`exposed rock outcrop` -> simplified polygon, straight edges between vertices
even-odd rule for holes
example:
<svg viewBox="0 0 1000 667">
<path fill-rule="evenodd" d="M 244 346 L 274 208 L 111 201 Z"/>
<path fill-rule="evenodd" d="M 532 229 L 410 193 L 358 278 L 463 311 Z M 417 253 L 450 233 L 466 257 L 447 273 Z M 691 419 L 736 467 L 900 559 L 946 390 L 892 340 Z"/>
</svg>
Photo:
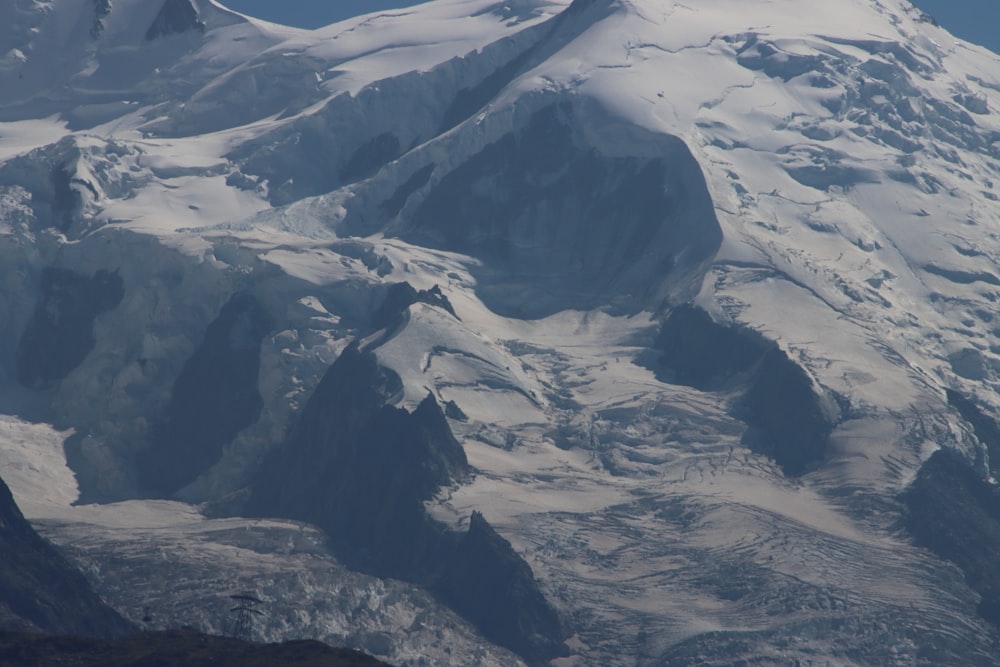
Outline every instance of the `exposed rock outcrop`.
<svg viewBox="0 0 1000 667">
<path fill-rule="evenodd" d="M 258 387 L 261 341 L 271 327 L 270 319 L 256 299 L 248 294 L 238 294 L 230 299 L 207 329 L 200 346 L 185 364 L 175 382 L 163 422 L 154 428 L 151 445 L 139 463 L 143 490 L 156 495 L 170 495 L 192 481 L 221 458 L 224 446 L 242 430 L 258 421 L 263 403 Z"/>
<path fill-rule="evenodd" d="M 165 0 L 159 12 L 147 31 L 145 37 L 148 42 L 161 37 L 173 34 L 178 34 L 193 30 L 204 31 L 205 25 L 199 19 L 197 11 L 189 0 Z"/>
<path fill-rule="evenodd" d="M 349 183 L 365 179 L 374 174 L 385 164 L 398 157 L 401 152 L 400 140 L 391 133 L 387 132 L 376 136 L 356 149 L 339 173 L 340 180 L 344 183 Z"/>
<path fill-rule="evenodd" d="M 906 508 L 904 524 L 918 545 L 957 565 L 965 576 L 966 583 L 982 597 L 978 609 L 981 616 L 994 625 L 1000 625 L 1000 562 L 995 555 L 1000 552 L 1000 494 L 994 486 L 977 475 L 970 465 L 954 451 L 943 449 L 934 453 L 924 464 L 912 484 L 901 496 Z"/>
<path fill-rule="evenodd" d="M 559 652 L 556 640 L 563 632 L 560 621 L 538 588 L 530 567 L 514 550 L 509 542 L 497 533 L 480 512 L 473 512 L 467 533 L 457 537 L 452 533 L 445 563 L 446 572 L 435 589 L 443 600 L 479 627 L 495 641 L 530 659 L 550 657 Z"/>
<path fill-rule="evenodd" d="M 746 421 L 755 429 L 748 433 L 747 441 L 750 446 L 772 457 L 788 475 L 802 474 L 822 461 L 828 448 L 828 439 L 838 417 L 836 406 L 818 391 L 808 374 L 782 350 L 776 347 L 765 354 L 744 397 L 742 406 L 746 411 Z"/>
<path fill-rule="evenodd" d="M 43 271 L 41 278 L 41 293 L 32 317 L 19 341 L 17 351 L 17 379 L 24 387 L 43 389 L 64 378 L 83 361 L 96 344 L 93 327 L 97 316 L 116 307 L 124 296 L 124 283 L 117 272 L 99 270 L 90 278 L 69 269 L 49 268 Z"/>
<path fill-rule="evenodd" d="M 353 344 L 344 351 L 323 378 L 307 404 L 295 431 L 262 467 L 248 510 L 254 514 L 290 517 L 315 523 L 327 531 L 335 551 L 353 567 L 408 579 L 415 578 L 413 561 L 434 530 L 421 505 L 441 487 L 469 474 L 465 453 L 452 435 L 434 399 L 430 396 L 412 413 L 386 403 L 400 389 L 399 377 L 378 366 L 374 356 Z"/>
<path fill-rule="evenodd" d="M 977 405 L 975 401 L 955 390 L 947 389 L 946 394 L 949 404 L 958 411 L 962 418 L 971 425 L 977 438 L 985 448 L 988 455 L 988 469 L 994 477 L 1000 476 L 1000 425 Z"/>
<path fill-rule="evenodd" d="M 774 343 L 753 331 L 715 323 L 705 311 L 689 305 L 682 305 L 671 312 L 665 321 L 653 346 L 660 356 L 653 368 L 661 380 L 705 390 L 717 389 L 754 369 Z"/>
<path fill-rule="evenodd" d="M 537 318 L 568 308 L 589 308 L 610 303 L 627 310 L 657 302 L 662 296 L 659 291 L 668 276 L 678 278 L 696 267 L 717 249 L 722 237 L 701 172 L 686 146 L 676 138 L 650 135 L 649 142 L 657 144 L 656 156 L 616 156 L 592 146 L 578 112 L 569 104 L 547 106 L 531 115 L 524 127 L 500 137 L 428 187 L 427 195 L 415 210 L 404 236 L 419 242 L 471 255 L 483 261 L 482 271 L 492 279 L 480 289 L 480 296 L 492 310 L 507 315 Z"/>
<path fill-rule="evenodd" d="M 459 533 L 432 519 L 422 507 L 440 488 L 464 479 L 470 471 L 464 450 L 455 439 L 437 401 L 430 394 L 412 413 L 388 404 L 400 388 L 399 377 L 378 365 L 374 355 L 355 343 L 347 348 L 325 375 L 304 409 L 298 425 L 286 443 L 263 464 L 247 508 L 251 515 L 288 517 L 315 523 L 327 532 L 332 550 L 349 566 L 384 577 L 394 577 L 422 585 L 472 622 L 490 640 L 518 652 L 530 662 L 539 663 L 564 653 L 564 632 L 558 616 L 541 593 L 529 567 L 480 515 L 474 515 L 467 533 Z"/>
<path fill-rule="evenodd" d="M 37 631 L 103 637 L 121 636 L 135 629 L 94 594 L 87 581 L 52 545 L 36 534 L 19 510 L 7 485 L 0 479 L 0 597 L 0 630 Z M 38 663 L 11 663 L 0 660 L 4 664 L 42 664 Z"/>
<path fill-rule="evenodd" d="M 750 426 L 744 439 L 748 446 L 769 456 L 789 475 L 802 474 L 824 459 L 829 436 L 840 415 L 835 403 L 817 388 L 807 372 L 773 342 L 748 329 L 716 323 L 703 310 L 685 304 L 674 309 L 666 319 L 654 344 L 655 356 L 643 361 L 664 381 L 694 387 L 704 391 L 739 390 L 742 397 L 734 403 L 734 412 Z"/>
<path fill-rule="evenodd" d="M 104 27 L 104 20 L 111 12 L 111 0 L 93 0 L 95 8 L 94 19 L 92 24 L 90 33 L 92 38 L 97 39 L 103 33 Z"/>
<path fill-rule="evenodd" d="M 408 282 L 390 284 L 382 301 L 372 314 L 372 329 L 381 329 L 398 324 L 407 308 L 416 303 L 423 303 L 441 308 L 457 318 L 458 317 L 452 305 L 448 299 L 437 285 L 429 289 L 419 291 L 412 287 Z"/>
</svg>

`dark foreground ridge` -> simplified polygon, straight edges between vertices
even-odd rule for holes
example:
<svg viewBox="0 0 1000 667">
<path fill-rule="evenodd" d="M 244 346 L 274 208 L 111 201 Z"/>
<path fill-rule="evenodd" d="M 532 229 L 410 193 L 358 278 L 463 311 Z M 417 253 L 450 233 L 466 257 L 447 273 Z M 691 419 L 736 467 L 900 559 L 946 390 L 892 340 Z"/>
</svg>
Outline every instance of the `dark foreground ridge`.
<svg viewBox="0 0 1000 667">
<path fill-rule="evenodd" d="M 134 627 L 101 601 L 91 589 L 87 581 L 55 548 L 36 533 L 20 512 L 7 485 L 0 478 L 0 630 L 52 632 L 107 637 L 120 636 L 134 631 Z M 26 663 L 6 662 L 0 659 L 0 665 L 30 664 L 35 665 L 49 665 L 46 661 Z"/>
<path fill-rule="evenodd" d="M 200 667 L 381 667 L 387 664 L 354 650 L 333 648 L 316 641 L 295 641 L 279 644 L 257 645 L 225 637 L 211 636 L 188 630 L 174 630 L 164 632 L 142 633 L 115 640 L 109 640 L 64 636 L 11 633 L 0 633 L 0 667 L 25 667 L 41 665 L 48 667 L 159 667 L 169 666 Z"/>
</svg>

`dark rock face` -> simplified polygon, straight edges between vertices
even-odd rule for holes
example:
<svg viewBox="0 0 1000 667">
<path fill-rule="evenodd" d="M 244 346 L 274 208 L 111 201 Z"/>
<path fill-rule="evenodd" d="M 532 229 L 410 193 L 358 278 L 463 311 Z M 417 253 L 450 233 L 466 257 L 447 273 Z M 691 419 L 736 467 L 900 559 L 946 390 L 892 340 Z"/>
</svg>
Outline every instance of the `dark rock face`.
<svg viewBox="0 0 1000 667">
<path fill-rule="evenodd" d="M 743 406 L 747 411 L 746 420 L 758 431 L 749 433 L 747 440 L 749 445 L 773 458 L 787 475 L 800 475 L 823 460 L 828 446 L 828 439 L 836 420 L 817 393 L 808 375 L 781 350 L 775 347 L 765 355 L 744 398 Z"/>
<path fill-rule="evenodd" d="M 75 166 L 80 154 L 72 138 L 66 137 L 54 146 L 12 158 L 0 166 L 0 185 L 25 187 L 31 194 L 29 205 L 40 226 L 51 227 L 71 236 L 74 223 L 78 220 L 84 204 L 82 189 L 97 197 L 96 187 L 85 178 L 80 178 Z"/>
<path fill-rule="evenodd" d="M 385 164 L 398 157 L 402 153 L 399 139 L 391 133 L 384 133 L 379 135 L 357 148 L 339 174 L 341 182 L 349 183 L 364 179 L 373 175 Z"/>
<path fill-rule="evenodd" d="M 501 92 L 523 69 L 530 61 L 531 57 L 535 50 L 534 47 L 516 56 L 476 85 L 464 88 L 459 91 L 445 112 L 442 123 L 438 130 L 437 134 L 442 134 L 453 128 L 473 115 Z"/>
<path fill-rule="evenodd" d="M 972 426 L 975 434 L 981 443 L 986 447 L 989 457 L 989 469 L 992 476 L 1000 476 L 1000 425 L 980 409 L 973 400 L 952 389 L 947 389 L 946 393 L 949 404 L 957 410 L 963 419 Z"/>
<path fill-rule="evenodd" d="M 193 30 L 204 31 L 205 25 L 199 19 L 196 9 L 189 0 L 165 0 L 159 12 L 147 31 L 145 37 L 148 42 L 160 37 L 173 34 L 178 34 Z"/>
<path fill-rule="evenodd" d="M 446 416 L 450 419 L 462 422 L 468 421 L 468 417 L 458 404 L 454 401 L 450 399 L 445 405 L 444 411 Z"/>
<path fill-rule="evenodd" d="M 357 568 L 391 572 L 391 576 L 411 575 L 409 563 L 398 562 L 409 549 L 427 541 L 421 537 L 431 526 L 420 505 L 441 487 L 468 474 L 467 460 L 433 398 L 428 397 L 413 414 L 385 403 L 402 388 L 396 375 L 378 366 L 373 354 L 361 352 L 355 344 L 345 350 L 319 383 L 288 443 L 263 466 L 249 508 L 252 513 L 286 516 L 316 523 L 327 531 L 336 551 Z"/>
<path fill-rule="evenodd" d="M 489 628 L 489 637 L 525 657 L 553 657 L 553 638 L 559 638 L 563 631 L 558 617 L 554 614 L 535 583 L 530 567 L 478 512 L 473 512 L 467 533 L 459 537 L 447 556 L 448 576 L 443 578 L 438 588 L 440 596 L 456 610 L 482 628 Z M 519 610 L 515 615 L 509 610 Z"/>
<path fill-rule="evenodd" d="M 741 375 L 745 375 L 755 368 L 769 349 L 773 348 L 774 344 L 753 331 L 715 324 L 705 311 L 689 305 L 682 305 L 672 311 L 665 321 L 653 346 L 661 356 L 653 366 L 661 380 L 705 390 L 717 389 Z"/>
<path fill-rule="evenodd" d="M 483 271 L 491 275 L 479 294 L 494 311 L 514 316 L 541 317 L 564 308 L 592 308 L 620 298 L 624 301 L 650 299 L 661 281 L 676 270 L 696 266 L 719 247 L 721 234 L 700 169 L 682 141 L 661 135 L 662 157 L 611 157 L 587 146 L 572 107 L 555 104 L 536 113 L 519 133 L 507 134 L 441 178 L 415 210 L 406 234 L 423 243 L 469 254 L 484 261 Z"/>
<path fill-rule="evenodd" d="M 97 316 L 116 307 L 124 296 L 124 284 L 117 272 L 99 270 L 91 278 L 67 269 L 50 268 L 44 270 L 41 277 L 41 295 L 32 318 L 19 340 L 16 360 L 18 380 L 23 386 L 39 389 L 45 388 L 64 378 L 83 361 L 96 344 L 92 326 Z"/>
<path fill-rule="evenodd" d="M 22 631 L 40 631 L 104 637 L 120 636 L 133 630 L 132 626 L 96 596 L 83 576 L 77 571 L 47 542 L 35 533 L 18 508 L 8 487 L 0 479 L 0 590 L 0 629 Z M 0 659 L 1 664 L 42 664 L 38 663 L 9 663 Z"/>
<path fill-rule="evenodd" d="M 53 169 L 50 178 L 52 186 L 52 211 L 57 228 L 64 232 L 68 231 L 73 221 L 74 216 L 80 208 L 82 201 L 79 193 L 71 187 L 72 176 L 65 165 L 60 165 Z"/>
<path fill-rule="evenodd" d="M 600 5 L 608 6 L 607 0 L 574 0 L 566 9 L 537 29 L 540 39 L 491 72 L 487 77 L 470 86 L 460 89 L 445 112 L 437 134 L 443 134 L 470 118 L 500 94 L 502 90 L 522 74 L 545 60 L 547 56 L 573 39 L 593 24 L 591 20 L 576 20 L 594 7 L 601 11 Z"/>
<path fill-rule="evenodd" d="M 430 163 L 414 172 L 407 180 L 400 185 L 389 198 L 382 202 L 379 208 L 381 212 L 391 219 L 400 213 L 410 196 L 420 189 L 427 185 L 436 167 L 435 163 Z"/>
<path fill-rule="evenodd" d="M 223 447 L 241 431 L 258 420 L 263 404 L 258 388 L 261 342 L 271 327 L 270 319 L 253 296 L 240 294 L 231 298 L 208 328 L 201 345 L 184 366 L 175 382 L 163 423 L 154 430 L 151 447 L 139 464 L 144 491 L 155 494 L 173 494 L 221 459 Z"/>
<path fill-rule="evenodd" d="M 186 667 L 386 667 L 385 663 L 357 651 L 334 648 L 315 641 L 296 641 L 269 645 L 251 644 L 230 638 L 205 635 L 194 631 L 174 630 L 165 632 L 143 633 L 112 641 L 73 637 L 0 633 L 0 664 L 12 666 L 25 665 L 44 665 L 48 667 L 159 667 L 182 664 Z"/>
<path fill-rule="evenodd" d="M 677 308 L 668 316 L 654 345 L 656 356 L 642 361 L 664 381 L 694 387 L 704 391 L 744 388 L 742 399 L 735 406 L 736 413 L 750 425 L 745 441 L 751 448 L 772 457 L 788 476 L 802 474 L 821 461 L 825 455 L 829 436 L 838 416 L 827 406 L 805 371 L 794 362 L 775 344 L 753 331 L 717 324 L 702 310 L 686 305 Z"/>
<path fill-rule="evenodd" d="M 969 586 L 982 597 L 978 610 L 981 616 L 992 624 L 1000 626 L 1000 561 L 996 558 L 1000 550 L 1000 495 L 995 487 L 979 477 L 967 463 L 951 450 L 938 450 L 924 463 L 913 483 L 900 497 L 906 507 L 905 526 L 917 544 L 928 549 L 940 557 L 956 564 L 962 571 Z"/>
<path fill-rule="evenodd" d="M 94 20 L 92 24 L 90 33 L 92 38 L 97 39 L 103 33 L 104 27 L 104 19 L 111 13 L 111 0 L 93 0 L 95 9 L 94 16 Z"/>
<path fill-rule="evenodd" d="M 496 535 L 481 516 L 474 517 L 468 534 L 457 533 L 427 516 L 422 504 L 442 487 L 468 476 L 469 468 L 463 448 L 457 443 L 437 402 L 429 395 L 412 414 L 387 403 L 401 388 L 398 376 L 378 366 L 373 353 L 362 351 L 356 343 L 349 346 L 327 372 L 304 409 L 299 424 L 286 443 L 263 465 L 246 510 L 252 515 L 289 517 L 317 524 L 327 532 L 332 550 L 349 566 L 384 577 L 393 577 L 423 585 L 476 625 L 487 638 L 518 652 L 531 662 L 544 661 L 565 652 L 560 619 L 541 594 L 531 572 L 506 541 Z"/>
<path fill-rule="evenodd" d="M 448 299 L 437 285 L 427 290 L 418 291 L 408 283 L 404 282 L 390 285 L 382 301 L 372 314 L 372 327 L 377 330 L 398 324 L 407 308 L 416 303 L 423 303 L 441 308 L 457 318 L 454 308 Z"/>
</svg>

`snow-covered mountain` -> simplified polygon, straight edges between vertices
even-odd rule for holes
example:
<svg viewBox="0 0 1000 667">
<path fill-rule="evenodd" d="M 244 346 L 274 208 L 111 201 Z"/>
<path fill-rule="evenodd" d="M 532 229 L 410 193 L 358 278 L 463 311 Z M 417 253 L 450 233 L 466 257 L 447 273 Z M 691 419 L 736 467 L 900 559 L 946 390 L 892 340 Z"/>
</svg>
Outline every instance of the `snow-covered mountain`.
<svg viewBox="0 0 1000 667">
<path fill-rule="evenodd" d="M 399 664 L 512 664 L 594 665 L 727 664 L 998 664 L 1000 509 L 992 481 L 1000 460 L 1000 327 L 1000 56 L 952 38 L 904 0 L 704 0 L 693 6 L 671 0 L 440 0 L 302 32 L 245 18 L 210 0 L 15 0 L 0 9 L 0 308 L 0 473 L 35 526 L 70 552 L 115 606 L 138 622 L 152 599 L 163 623 L 224 627 L 211 600 L 249 589 L 272 605 L 262 638 L 309 636 L 353 644 Z"/>
</svg>

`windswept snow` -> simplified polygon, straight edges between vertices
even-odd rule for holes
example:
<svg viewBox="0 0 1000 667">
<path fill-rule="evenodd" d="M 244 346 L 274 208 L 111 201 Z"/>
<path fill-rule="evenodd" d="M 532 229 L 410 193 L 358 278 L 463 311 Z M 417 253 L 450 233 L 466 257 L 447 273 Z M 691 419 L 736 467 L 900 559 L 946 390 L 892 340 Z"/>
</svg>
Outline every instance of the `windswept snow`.
<svg viewBox="0 0 1000 667">
<path fill-rule="evenodd" d="M 360 337 L 402 381 L 397 404 L 410 410 L 431 393 L 445 406 L 476 475 L 427 505 L 437 519 L 461 526 L 477 510 L 522 554 L 575 633 L 563 666 L 758 662 L 836 664 L 989 663 L 995 634 L 976 614 L 976 597 L 957 574 L 900 535 L 898 495 L 934 449 L 953 448 L 986 473 L 985 447 L 944 397 L 946 388 L 968 395 L 987 415 L 1000 415 L 1000 333 L 994 313 L 1000 293 L 1000 56 L 952 38 L 904 0 L 699 0 L 439 0 L 302 32 L 240 17 L 211 0 L 195 2 L 205 29 L 143 42 L 156 3 L 116 0 L 98 37 L 91 35 L 90 2 L 19 0 L 0 10 L 0 35 L 12 44 L 0 64 L 0 268 L 3 357 L 0 370 L 0 469 L 26 514 L 84 565 L 105 595 L 136 618 L 149 598 L 170 618 L 220 630 L 207 601 L 237 587 L 258 591 L 280 608 L 261 633 L 266 639 L 307 635 L 348 642 L 403 663 L 511 664 L 511 655 L 494 647 L 420 590 L 347 572 L 322 553 L 314 529 L 286 522 L 204 518 L 203 511 L 227 512 L 268 450 L 281 440 L 320 376 L 350 341 Z M 121 500 L 139 495 L 131 465 L 170 394 L 174 379 L 220 306 L 236 292 L 252 292 L 276 322 L 261 346 L 261 419 L 226 445 L 221 459 L 178 496 L 205 505 L 143 500 L 73 506 L 82 493 Z M 838 414 L 822 461 L 796 479 L 754 447 L 740 377 L 711 391 L 665 382 L 649 361 L 664 312 L 689 300 L 718 321 L 772 340 Z M 127 289 L 121 306 L 96 318 L 94 350 L 46 395 L 16 387 L 18 337 L 33 316 L 41 271 L 53 265 L 79 272 L 120 271 Z M 415 302 L 387 330 L 372 331 L 369 319 L 390 285 L 405 281 L 418 291 L 437 287 L 454 309 Z M 649 219 L 629 208 L 639 195 L 665 209 Z M 541 148 L 552 144 L 569 158 L 549 165 Z M 637 194 L 627 188 L 642 176 L 658 184 Z M 43 423 L 11 416 L 24 408 Z"/>
<path fill-rule="evenodd" d="M 0 421 L 0 428 L 3 432 L 0 448 L 2 477 L 11 489 L 22 512 L 30 519 L 41 519 L 54 513 L 58 516 L 77 500 L 78 492 L 76 481 L 66 462 L 62 444 L 68 434 L 60 432 L 45 424 L 31 424 L 11 416 L 4 415 Z"/>
<path fill-rule="evenodd" d="M 64 122 L 60 121 L 56 115 L 46 119 L 28 120 L 3 123 L 0 133 L 0 158 L 5 159 L 26 153 L 36 148 L 55 142 L 65 136 L 67 129 Z"/>
</svg>

